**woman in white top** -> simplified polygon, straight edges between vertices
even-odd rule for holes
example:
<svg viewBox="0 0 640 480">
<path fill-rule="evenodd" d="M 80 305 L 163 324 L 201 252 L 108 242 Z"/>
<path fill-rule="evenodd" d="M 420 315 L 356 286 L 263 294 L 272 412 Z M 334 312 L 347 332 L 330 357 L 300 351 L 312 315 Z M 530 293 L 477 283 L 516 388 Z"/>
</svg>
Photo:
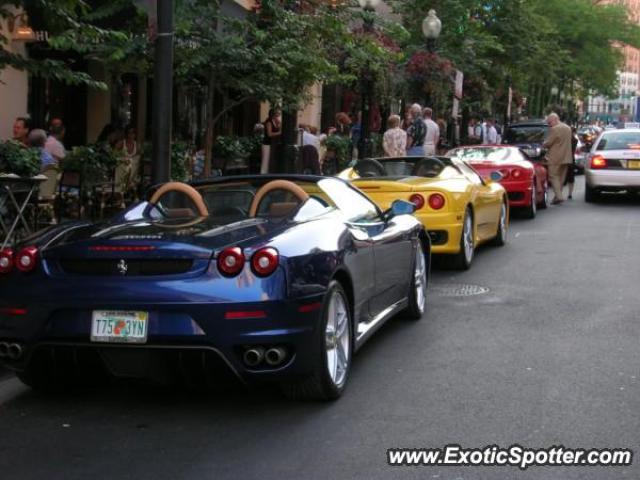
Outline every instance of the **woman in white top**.
<svg viewBox="0 0 640 480">
<path fill-rule="evenodd" d="M 386 157 L 402 157 L 406 156 L 407 133 L 400 128 L 401 118 L 397 115 L 392 115 L 388 118 L 387 125 L 388 130 L 384 133 L 383 140 L 383 147 Z"/>
<path fill-rule="evenodd" d="M 135 189 L 139 179 L 140 157 L 139 149 L 136 138 L 136 132 L 134 127 L 130 126 L 125 129 L 125 137 L 122 143 L 122 160 L 116 172 L 116 184 L 125 192 L 132 188 Z"/>
</svg>

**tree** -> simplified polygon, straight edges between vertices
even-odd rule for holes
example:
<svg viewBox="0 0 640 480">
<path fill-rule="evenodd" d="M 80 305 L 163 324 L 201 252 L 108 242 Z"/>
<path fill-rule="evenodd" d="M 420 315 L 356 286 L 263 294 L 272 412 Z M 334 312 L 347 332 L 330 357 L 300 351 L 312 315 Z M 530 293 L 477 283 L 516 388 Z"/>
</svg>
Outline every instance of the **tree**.
<svg viewBox="0 0 640 480">
<path fill-rule="evenodd" d="M 623 6 L 590 0 L 390 0 L 396 12 L 402 15 L 412 38 L 402 47 L 411 55 L 418 51 L 424 51 L 424 42 L 420 27 L 421 17 L 414 12 L 427 12 L 429 8 L 435 8 L 442 21 L 443 29 L 438 43 L 439 54 L 461 67 L 465 74 L 465 89 L 463 105 L 477 111 L 506 110 L 506 95 L 507 83 L 520 92 L 525 92 L 530 106 L 535 114 L 541 114 L 547 105 L 554 100 L 550 92 L 553 87 L 568 95 L 579 96 L 590 90 L 607 95 L 614 90 L 621 61 L 620 45 L 640 46 L 640 28 L 629 19 Z"/>
<path fill-rule="evenodd" d="M 86 57 L 95 58 L 115 65 L 130 57 L 133 36 L 127 32 L 101 25 L 107 19 L 122 9 L 134 7 L 130 0 L 96 1 L 90 4 L 82 0 L 0 0 L 0 16 L 3 20 L 16 19 L 16 15 L 22 12 L 42 19 L 42 27 L 49 33 L 48 46 L 53 49 L 67 51 Z M 83 84 L 98 88 L 105 89 L 106 85 L 91 78 L 87 73 L 74 70 L 69 63 L 61 60 L 26 58 L 9 50 L 7 46 L 10 40 L 5 31 L 0 31 L 0 70 L 10 67 L 26 71 L 35 76 L 50 78 L 69 84 Z"/>
<path fill-rule="evenodd" d="M 384 71 L 383 65 L 393 54 L 374 37 L 355 34 L 350 30 L 356 14 L 349 8 L 332 8 L 328 4 L 304 2 L 294 8 L 286 2 L 275 0 L 262 0 L 259 10 L 243 19 L 232 18 L 223 14 L 220 8 L 220 1 L 202 0 L 184 1 L 178 3 L 176 30 L 176 55 L 175 72 L 179 83 L 207 89 L 208 103 L 207 141 L 208 159 L 205 171 L 209 169 L 214 126 L 224 114 L 236 106 L 249 100 L 264 101 L 294 112 L 310 101 L 309 87 L 317 82 L 355 82 L 366 63 L 373 72 Z M 222 108 L 213 111 L 213 92 L 222 99 Z"/>
</svg>

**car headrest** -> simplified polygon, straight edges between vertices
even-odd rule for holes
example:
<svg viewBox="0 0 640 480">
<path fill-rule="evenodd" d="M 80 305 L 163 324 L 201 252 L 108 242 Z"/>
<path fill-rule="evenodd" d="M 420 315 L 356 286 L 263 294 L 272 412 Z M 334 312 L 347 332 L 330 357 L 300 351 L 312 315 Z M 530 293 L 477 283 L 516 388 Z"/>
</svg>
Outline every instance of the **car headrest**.
<svg viewBox="0 0 640 480">
<path fill-rule="evenodd" d="M 168 218 L 182 218 L 195 217 L 196 215 L 194 211 L 190 208 L 173 208 L 171 209 L 166 209 L 166 214 Z"/>
<path fill-rule="evenodd" d="M 298 208 L 300 204 L 296 202 L 275 202 L 270 204 L 269 209 L 268 215 L 272 217 L 284 217 L 289 215 Z"/>
<path fill-rule="evenodd" d="M 362 159 L 357 161 L 353 168 L 356 173 L 362 178 L 373 177 L 379 177 L 386 176 L 386 172 L 384 167 L 381 163 L 376 160 L 372 159 Z"/>
</svg>

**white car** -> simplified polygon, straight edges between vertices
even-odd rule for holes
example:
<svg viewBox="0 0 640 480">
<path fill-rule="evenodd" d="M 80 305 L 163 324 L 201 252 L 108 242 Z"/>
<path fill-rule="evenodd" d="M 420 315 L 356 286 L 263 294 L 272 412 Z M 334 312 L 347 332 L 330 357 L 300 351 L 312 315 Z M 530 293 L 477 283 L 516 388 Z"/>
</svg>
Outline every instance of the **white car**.
<svg viewBox="0 0 640 480">
<path fill-rule="evenodd" d="M 606 191 L 618 192 L 616 191 L 640 192 L 640 129 L 617 129 L 613 130 L 605 130 L 595 142 L 588 156 L 585 166 L 585 176 L 586 180 L 585 193 L 586 202 L 592 202 L 598 199 L 601 192 Z"/>
</svg>

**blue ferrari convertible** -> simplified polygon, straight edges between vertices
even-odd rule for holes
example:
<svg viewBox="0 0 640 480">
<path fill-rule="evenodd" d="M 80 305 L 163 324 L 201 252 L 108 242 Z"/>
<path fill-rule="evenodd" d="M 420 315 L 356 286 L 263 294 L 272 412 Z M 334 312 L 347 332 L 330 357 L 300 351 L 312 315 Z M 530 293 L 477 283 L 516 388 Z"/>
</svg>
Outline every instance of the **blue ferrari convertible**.
<svg viewBox="0 0 640 480">
<path fill-rule="evenodd" d="M 422 226 L 412 215 L 413 204 L 399 200 L 384 213 L 363 193 L 339 178 L 263 175 L 227 177 L 191 184 L 172 182 L 155 189 L 146 201 L 136 204 L 106 223 L 73 222 L 49 228 L 0 253 L 0 361 L 29 386 L 46 389 L 108 377 L 148 378 L 160 381 L 179 379 L 213 386 L 229 376 L 247 384 L 265 381 L 278 383 L 289 397 L 329 399 L 339 398 L 347 383 L 354 352 L 387 320 L 399 312 L 418 320 L 425 311 L 431 246 Z"/>
</svg>

